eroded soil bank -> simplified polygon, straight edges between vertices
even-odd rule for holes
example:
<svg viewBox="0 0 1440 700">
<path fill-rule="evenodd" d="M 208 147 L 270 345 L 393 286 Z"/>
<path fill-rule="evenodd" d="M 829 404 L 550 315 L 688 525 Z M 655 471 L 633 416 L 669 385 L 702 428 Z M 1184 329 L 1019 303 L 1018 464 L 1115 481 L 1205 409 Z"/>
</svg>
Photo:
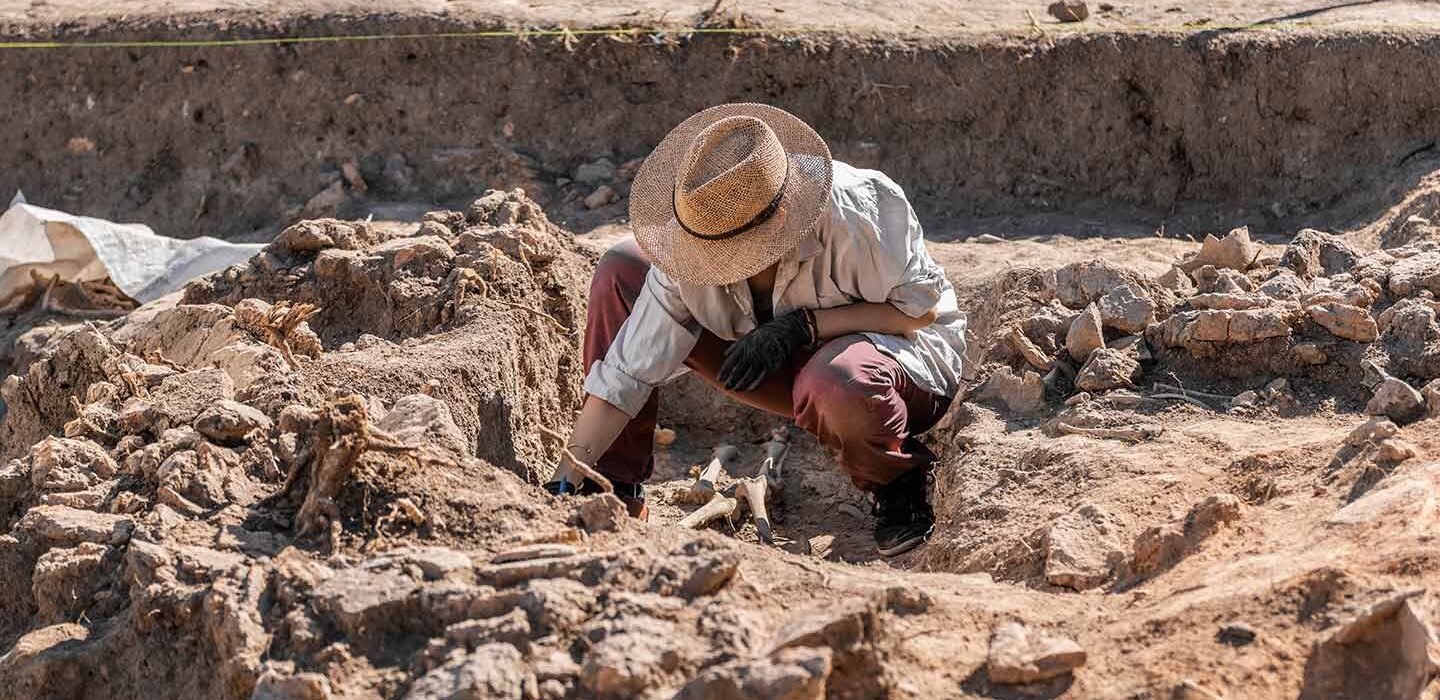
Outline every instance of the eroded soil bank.
<svg viewBox="0 0 1440 700">
<path fill-rule="evenodd" d="M 930 221 L 1002 214 L 1060 212 L 1107 220 L 1137 220 L 1175 232 L 1199 232 L 1247 222 L 1257 233 L 1298 227 L 1323 212 L 1329 225 L 1374 215 L 1415 184 L 1406 166 L 1432 156 L 1440 129 L 1440 39 L 1434 33 L 1297 30 L 975 35 L 955 38 L 868 39 L 842 36 L 691 36 L 663 34 L 565 39 L 464 38 L 230 47 L 9 50 L 0 55 L 0 93 L 8 95 L 10 137 L 0 144 L 0 190 L 24 189 L 33 201 L 76 212 L 148 223 L 170 236 L 271 234 L 298 218 L 344 211 L 358 198 L 464 203 L 487 187 L 519 187 L 581 229 L 623 212 L 623 200 L 592 218 L 579 215 L 581 192 L 556 183 L 573 178 L 576 166 L 606 155 L 618 164 L 645 154 L 669 127 L 700 108 L 724 101 L 762 100 L 790 110 L 814 124 L 841 160 L 894 172 Z M 68 40 L 427 32 L 476 28 L 429 18 L 373 16 L 339 24 L 296 20 L 275 28 L 261 23 L 117 21 L 59 34 Z"/>
</svg>

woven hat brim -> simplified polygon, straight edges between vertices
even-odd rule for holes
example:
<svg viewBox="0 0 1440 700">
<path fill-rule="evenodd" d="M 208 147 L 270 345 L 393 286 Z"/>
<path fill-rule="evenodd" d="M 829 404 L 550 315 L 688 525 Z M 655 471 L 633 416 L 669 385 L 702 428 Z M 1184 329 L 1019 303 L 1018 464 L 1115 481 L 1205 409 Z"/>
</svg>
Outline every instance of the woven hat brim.
<svg viewBox="0 0 1440 700">
<path fill-rule="evenodd" d="M 716 286 L 732 284 L 752 276 L 769 267 L 813 233 L 814 226 L 829 204 L 833 164 L 827 144 L 806 123 L 783 110 L 755 102 L 717 106 L 697 113 L 671 131 L 653 151 L 636 174 L 630 194 L 630 217 L 636 240 L 654 264 L 674 280 L 697 285 Z M 751 116 L 762 120 L 775 132 L 789 159 L 789 173 L 780 203 L 770 219 L 732 238 L 710 241 L 688 234 L 675 219 L 672 199 L 676 174 L 694 137 L 709 125 L 730 116 Z"/>
</svg>

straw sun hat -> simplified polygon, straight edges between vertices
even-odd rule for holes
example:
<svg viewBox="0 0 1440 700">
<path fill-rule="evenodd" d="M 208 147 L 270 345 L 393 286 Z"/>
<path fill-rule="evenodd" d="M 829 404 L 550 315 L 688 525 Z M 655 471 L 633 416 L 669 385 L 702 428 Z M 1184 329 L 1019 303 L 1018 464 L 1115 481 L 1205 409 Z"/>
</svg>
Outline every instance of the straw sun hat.
<svg viewBox="0 0 1440 700">
<path fill-rule="evenodd" d="M 673 129 L 647 158 L 635 177 L 630 194 L 630 219 L 638 243 L 654 264 L 675 280 L 698 285 L 720 286 L 741 281 L 769 267 L 812 233 L 812 227 L 828 206 L 832 174 L 830 151 L 820 136 L 800 119 L 780 109 L 757 103 L 718 105 L 695 114 Z"/>
</svg>

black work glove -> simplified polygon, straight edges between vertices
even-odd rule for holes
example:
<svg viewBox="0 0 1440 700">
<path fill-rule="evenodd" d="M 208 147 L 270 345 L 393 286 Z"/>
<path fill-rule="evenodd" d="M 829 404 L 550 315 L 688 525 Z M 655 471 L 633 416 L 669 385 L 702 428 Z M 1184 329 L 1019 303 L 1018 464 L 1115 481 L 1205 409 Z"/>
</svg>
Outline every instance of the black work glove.
<svg viewBox="0 0 1440 700">
<path fill-rule="evenodd" d="M 776 318 L 758 327 L 729 347 L 717 376 L 720 383 L 728 390 L 746 392 L 754 390 L 770 375 L 787 363 L 796 350 L 814 340 L 807 314 L 804 310 L 797 310 Z"/>
</svg>

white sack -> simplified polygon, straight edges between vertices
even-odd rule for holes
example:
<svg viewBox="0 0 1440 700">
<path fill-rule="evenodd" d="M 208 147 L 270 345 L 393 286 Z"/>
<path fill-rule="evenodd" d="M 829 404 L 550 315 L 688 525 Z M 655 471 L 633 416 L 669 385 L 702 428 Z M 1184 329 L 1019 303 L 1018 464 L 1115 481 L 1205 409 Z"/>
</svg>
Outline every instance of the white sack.
<svg viewBox="0 0 1440 700">
<path fill-rule="evenodd" d="M 122 292 L 144 304 L 177 290 L 192 279 L 245 261 L 260 251 L 262 244 L 236 244 L 209 237 L 185 240 L 159 236 L 143 224 L 118 224 L 102 219 L 78 216 L 19 202 L 0 215 L 0 303 L 33 285 L 30 269 L 60 275 L 61 280 L 69 282 L 101 280 L 108 276 Z"/>
</svg>

